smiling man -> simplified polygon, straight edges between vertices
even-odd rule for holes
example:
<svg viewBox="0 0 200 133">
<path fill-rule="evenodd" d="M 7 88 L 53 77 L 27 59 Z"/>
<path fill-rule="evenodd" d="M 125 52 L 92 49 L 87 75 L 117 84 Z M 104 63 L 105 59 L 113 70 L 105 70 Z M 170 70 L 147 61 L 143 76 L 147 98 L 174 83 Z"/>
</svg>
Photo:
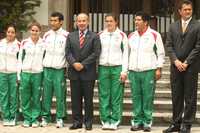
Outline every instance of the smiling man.
<svg viewBox="0 0 200 133">
<path fill-rule="evenodd" d="M 55 92 L 56 102 L 56 123 L 57 121 L 56 127 L 59 128 L 64 126 L 63 121 L 64 116 L 65 118 L 66 112 L 66 81 L 64 75 L 66 66 L 67 66 L 66 62 L 65 53 L 66 39 L 68 35 L 68 31 L 67 33 L 62 27 L 63 22 L 64 18 L 63 15 L 59 12 L 53 12 L 51 15 L 50 19 L 50 23 L 51 29 L 46 33 L 45 34 L 43 38 L 46 44 L 46 52 L 43 60 L 44 72 L 44 81 L 43 85 L 44 89 L 43 88 L 42 105 L 42 121 L 41 126 L 47 126 L 51 119 L 51 109 L 52 97 Z"/>
<path fill-rule="evenodd" d="M 171 67 L 170 71 L 171 73 L 170 79 L 171 83 L 172 99 L 173 113 L 171 126 L 162 132 L 165 133 L 175 132 L 179 131 L 179 133 L 190 133 L 193 120 L 194 120 L 196 112 L 197 96 L 198 69 L 199 68 L 198 63 L 200 51 L 200 26 L 199 22 L 192 18 L 193 6 L 190 0 L 185 0 L 181 2 L 178 10 L 181 18 L 170 26 L 166 42 L 166 49 L 169 55 L 171 62 Z"/>
<path fill-rule="evenodd" d="M 69 34 L 66 45 L 66 58 L 69 64 L 68 73 L 68 74 L 70 81 L 71 94 L 72 108 L 72 112 L 73 124 L 70 128 L 70 130 L 79 129 L 77 128 L 82 128 L 82 123 L 86 124 L 85 125 L 86 130 L 92 130 L 93 110 L 93 90 L 96 78 L 97 78 L 96 69 L 96 62 L 100 54 L 101 50 L 100 40 L 98 36 L 94 33 L 88 30 L 89 19 L 88 15 L 84 13 L 80 13 L 77 17 L 76 20 L 76 24 L 78 28 L 78 30 L 73 32 Z M 84 101 L 85 117 L 83 117 L 82 111 L 82 107 L 83 99 L 84 97 Z"/>
<path fill-rule="evenodd" d="M 156 80 L 160 79 L 161 75 L 161 69 L 163 65 L 164 61 L 164 56 L 165 56 L 163 44 L 162 39 L 160 34 L 154 30 L 150 28 L 149 24 L 150 16 L 147 14 L 143 12 L 137 12 L 135 16 L 135 21 L 136 31 L 131 33 L 128 38 L 129 42 L 130 53 L 129 60 L 129 78 L 131 86 L 132 95 L 132 99 L 134 104 L 133 113 L 134 114 L 133 118 L 131 122 L 132 127 L 131 128 L 132 131 L 142 130 L 142 129 L 146 132 L 150 132 L 153 119 L 152 117 L 153 109 L 153 102 L 155 90 L 155 86 Z"/>
</svg>

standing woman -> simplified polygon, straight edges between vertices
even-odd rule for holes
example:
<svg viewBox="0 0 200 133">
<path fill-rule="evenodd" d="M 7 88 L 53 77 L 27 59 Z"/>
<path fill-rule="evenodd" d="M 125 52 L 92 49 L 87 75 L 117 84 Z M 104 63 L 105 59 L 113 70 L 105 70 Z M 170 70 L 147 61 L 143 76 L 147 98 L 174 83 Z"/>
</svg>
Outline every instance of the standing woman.
<svg viewBox="0 0 200 133">
<path fill-rule="evenodd" d="M 17 56 L 18 58 L 19 46 L 20 44 L 16 38 L 16 29 L 14 25 L 9 25 L 6 29 L 6 38 L 2 39 L 0 42 L 0 100 L 1 112 L 2 110 L 3 124 L 5 126 L 15 126 L 16 124 L 17 101 L 17 77 L 18 63 Z"/>
<path fill-rule="evenodd" d="M 125 33 L 118 29 L 117 24 L 118 22 L 115 16 L 111 14 L 108 14 L 105 18 L 105 22 L 106 26 L 105 30 L 99 33 L 100 38 L 101 42 L 102 51 L 101 52 L 99 62 L 99 89 L 100 113 L 100 117 L 102 124 L 102 129 L 107 129 L 116 130 L 118 125 L 121 121 L 122 111 L 123 95 L 124 89 L 123 84 L 125 81 L 127 76 L 128 54 L 128 50 L 127 37 Z"/>
<path fill-rule="evenodd" d="M 39 23 L 35 22 L 32 22 L 28 27 L 30 33 L 30 37 L 22 41 L 20 51 L 20 57 L 21 71 L 22 71 L 20 76 L 21 76 L 20 92 L 21 96 L 22 111 L 24 119 L 23 125 L 21 126 L 27 127 L 31 126 L 33 127 L 37 127 L 39 126 L 38 117 L 40 116 L 41 110 L 41 106 L 40 101 L 41 93 L 42 77 L 43 67 L 42 63 L 44 54 L 45 46 L 44 42 L 43 41 L 40 37 L 41 27 Z"/>
</svg>

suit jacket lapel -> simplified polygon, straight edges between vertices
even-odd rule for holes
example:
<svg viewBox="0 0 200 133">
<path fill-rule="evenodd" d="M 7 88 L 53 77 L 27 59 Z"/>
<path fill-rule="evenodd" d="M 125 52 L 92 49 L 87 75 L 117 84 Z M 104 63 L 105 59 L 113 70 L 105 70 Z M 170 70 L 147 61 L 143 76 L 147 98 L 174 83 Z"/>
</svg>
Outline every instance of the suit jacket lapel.
<svg viewBox="0 0 200 133">
<path fill-rule="evenodd" d="M 186 34 L 191 28 L 194 22 L 194 21 L 195 20 L 191 19 L 188 25 L 184 34 Z"/>
<path fill-rule="evenodd" d="M 78 49 L 79 48 L 80 50 L 80 46 L 79 35 L 79 31 L 76 31 L 74 38 L 76 42 L 75 43 Z"/>
<path fill-rule="evenodd" d="M 181 32 L 181 36 L 183 33 L 182 28 L 182 24 L 180 19 L 178 22 L 177 28 L 177 32 L 178 30 L 180 34 Z"/>
</svg>

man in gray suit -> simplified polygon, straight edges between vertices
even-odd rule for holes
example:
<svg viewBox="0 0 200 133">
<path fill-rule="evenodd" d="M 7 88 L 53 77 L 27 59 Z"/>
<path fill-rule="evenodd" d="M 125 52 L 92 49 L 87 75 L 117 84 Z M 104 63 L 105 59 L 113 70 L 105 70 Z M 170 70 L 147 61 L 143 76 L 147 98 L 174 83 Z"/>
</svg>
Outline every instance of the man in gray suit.
<svg viewBox="0 0 200 133">
<path fill-rule="evenodd" d="M 77 17 L 76 22 L 78 29 L 78 30 L 73 32 L 69 34 L 66 45 L 66 58 L 69 64 L 68 73 L 68 74 L 70 81 L 71 92 L 72 110 L 73 125 L 69 128 L 72 130 L 75 129 L 82 128 L 82 123 L 84 122 L 86 130 L 91 130 L 92 128 L 93 110 L 93 90 L 96 78 L 97 78 L 96 71 L 96 62 L 100 54 L 101 50 L 100 40 L 98 36 L 94 33 L 88 30 L 89 19 L 88 15 L 84 13 L 80 13 Z M 84 97 L 85 116 L 83 121 L 82 108 L 82 101 Z"/>
<path fill-rule="evenodd" d="M 177 132 L 182 133 L 190 133 L 193 120 L 194 120 L 196 112 L 197 96 L 198 69 L 198 63 L 200 51 L 200 26 L 199 22 L 195 20 L 192 16 L 193 7 L 191 1 L 185 0 L 180 3 L 179 10 L 178 9 L 181 19 L 172 24 L 170 27 L 166 42 L 166 49 L 169 55 L 171 62 L 171 70 L 170 68 L 171 73 L 170 77 L 172 93 L 173 116 L 171 125 L 165 130 L 163 130 L 163 133 Z"/>
</svg>

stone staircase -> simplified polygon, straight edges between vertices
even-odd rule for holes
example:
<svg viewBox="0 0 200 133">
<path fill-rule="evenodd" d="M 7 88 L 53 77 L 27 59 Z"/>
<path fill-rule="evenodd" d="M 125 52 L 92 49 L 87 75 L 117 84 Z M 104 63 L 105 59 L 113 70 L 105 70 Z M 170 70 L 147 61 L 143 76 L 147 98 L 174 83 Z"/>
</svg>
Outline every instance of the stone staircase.
<svg viewBox="0 0 200 133">
<path fill-rule="evenodd" d="M 166 59 L 164 66 L 162 70 L 162 78 L 158 81 L 157 81 L 155 94 L 154 107 L 154 111 L 153 115 L 154 119 L 154 124 L 164 125 L 170 122 L 172 114 L 172 109 L 171 94 L 169 77 L 170 73 L 169 72 L 169 59 L 167 56 Z M 131 92 L 129 84 L 127 80 L 126 86 L 124 92 L 124 97 L 123 104 L 124 102 L 123 109 L 123 115 L 122 124 L 129 125 L 132 117 L 131 108 L 132 110 Z M 97 83 L 94 90 L 94 100 L 93 98 L 94 106 L 94 123 L 100 123 L 99 118 L 99 105 L 98 94 Z M 67 81 L 67 107 L 68 117 L 67 122 L 71 122 L 71 103 L 70 96 L 69 81 Z M 200 90 L 199 88 L 198 90 L 198 94 L 197 111 L 195 123 L 197 124 L 200 123 Z M 55 112 L 55 104 L 53 104 L 53 110 L 52 108 L 53 115 Z M 200 80 L 200 78 L 198 85 L 200 89 Z M 53 99 L 54 101 L 56 100 L 54 99 Z"/>
</svg>

